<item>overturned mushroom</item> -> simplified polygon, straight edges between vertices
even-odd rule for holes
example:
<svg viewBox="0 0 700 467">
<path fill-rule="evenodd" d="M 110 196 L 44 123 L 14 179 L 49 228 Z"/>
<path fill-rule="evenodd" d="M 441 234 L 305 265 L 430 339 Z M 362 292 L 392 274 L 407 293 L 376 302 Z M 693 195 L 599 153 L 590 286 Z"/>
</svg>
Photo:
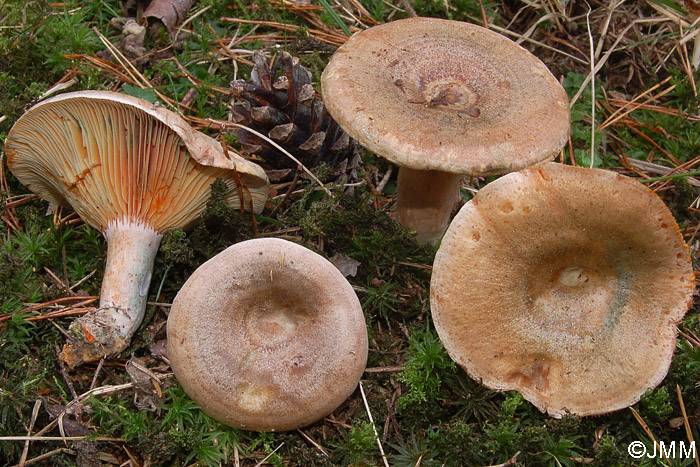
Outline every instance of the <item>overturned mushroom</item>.
<svg viewBox="0 0 700 467">
<path fill-rule="evenodd" d="M 143 318 L 154 259 L 163 233 L 170 229 L 187 227 L 197 219 L 209 199 L 211 183 L 218 178 L 224 180 L 228 188 L 226 199 L 231 204 L 260 212 L 268 195 L 268 179 L 260 167 L 232 153 L 226 153 L 216 140 L 194 130 L 176 114 L 146 101 L 122 94 L 103 91 L 85 91 L 64 94 L 36 105 L 27 111 L 13 126 L 5 143 L 9 169 L 23 184 L 52 204 L 70 206 L 91 226 L 100 229 L 108 243 L 107 262 L 101 292 L 100 309 L 73 322 L 70 330 L 76 338 L 65 346 L 61 357 L 72 367 L 119 352 L 126 347 Z"/>
<path fill-rule="evenodd" d="M 360 304 L 351 286 L 331 263 L 312 251 L 288 241 L 270 238 L 245 241 L 230 247 L 198 268 L 178 293 L 168 319 L 168 355 L 176 377 L 187 393 L 212 417 L 230 426 L 259 431 L 292 430 L 311 423 L 334 411 L 356 388 L 367 361 L 367 332 Z"/>
<path fill-rule="evenodd" d="M 356 34 L 336 51 L 322 75 L 323 96 L 328 111 L 349 135 L 371 151 L 401 166 L 398 179 L 397 212 L 399 221 L 416 232 L 418 241 L 433 242 L 439 239 L 447 226 L 452 209 L 458 197 L 462 174 L 480 176 L 508 173 L 554 157 L 567 141 L 569 126 L 569 104 L 563 88 L 539 59 L 507 38 L 481 27 L 466 23 L 432 18 L 410 18 L 374 27 Z"/>
<path fill-rule="evenodd" d="M 450 356 L 472 377 L 497 390 L 517 390 L 541 410 L 559 418 L 568 411 L 581 415 L 603 414 L 634 404 L 647 389 L 657 386 L 668 372 L 676 342 L 676 328 L 690 305 L 695 285 L 689 250 L 670 211 L 652 191 L 632 179 L 608 171 L 571 167 L 552 162 L 504 176 L 484 188 L 460 210 L 446 232 L 435 259 L 431 284 L 431 310 L 436 329 Z"/>
</svg>

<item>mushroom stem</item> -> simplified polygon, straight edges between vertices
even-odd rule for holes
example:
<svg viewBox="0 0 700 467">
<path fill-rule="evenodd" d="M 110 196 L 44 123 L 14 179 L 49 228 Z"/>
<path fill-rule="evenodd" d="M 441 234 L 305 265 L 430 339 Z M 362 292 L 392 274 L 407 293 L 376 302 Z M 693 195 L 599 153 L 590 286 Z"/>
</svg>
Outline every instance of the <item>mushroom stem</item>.
<svg viewBox="0 0 700 467">
<path fill-rule="evenodd" d="M 439 171 L 425 170 L 416 170 L 403 166 L 399 171 L 397 189 L 397 210 L 398 220 L 411 231 L 415 231 L 417 241 L 421 243 L 435 243 L 442 237 L 449 224 L 451 212 L 458 198 L 462 175 Z"/>
<path fill-rule="evenodd" d="M 101 290 L 100 307 L 73 322 L 70 330 L 75 339 L 65 345 L 61 357 L 72 369 L 84 362 L 97 360 L 103 356 L 117 354 L 127 347 L 133 334 L 140 325 L 144 317 L 149 287 L 155 258 L 162 236 L 151 227 L 123 220 L 110 223 L 104 233 L 108 246 L 106 267 Z"/>
</svg>

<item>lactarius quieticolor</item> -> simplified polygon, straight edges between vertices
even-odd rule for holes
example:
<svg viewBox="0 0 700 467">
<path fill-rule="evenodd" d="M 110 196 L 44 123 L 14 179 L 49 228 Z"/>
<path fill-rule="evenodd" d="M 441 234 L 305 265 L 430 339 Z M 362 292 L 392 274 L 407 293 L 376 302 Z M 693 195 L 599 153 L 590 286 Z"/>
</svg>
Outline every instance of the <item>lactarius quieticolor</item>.
<svg viewBox="0 0 700 467">
<path fill-rule="evenodd" d="M 200 266 L 186 282 L 175 299 L 168 320 L 168 356 L 177 380 L 208 415 L 228 425 L 249 430 L 266 431 L 292 430 L 314 422 L 335 410 L 355 389 L 366 365 L 368 345 L 366 327 L 360 304 L 350 284 L 331 263 L 312 251 L 289 241 L 269 238 L 245 241 L 232 246 Z"/>
<path fill-rule="evenodd" d="M 436 242 L 443 234 L 458 196 L 462 175 L 479 176 L 508 173 L 555 157 L 568 139 L 570 117 L 568 100 L 564 89 L 539 59 L 512 41 L 492 31 L 468 23 L 432 18 L 412 18 L 387 23 L 357 33 L 336 51 L 321 78 L 324 102 L 330 114 L 349 135 L 369 150 L 401 166 L 398 177 L 397 214 L 400 222 L 416 233 L 420 242 Z"/>
<path fill-rule="evenodd" d="M 64 94 L 36 105 L 26 112 L 13 126 L 6 141 L 8 165 L 14 175 L 31 190 L 52 204 L 70 206 L 91 226 L 100 229 L 108 243 L 107 262 L 101 292 L 100 309 L 75 321 L 71 327 L 74 339 L 66 344 L 61 356 L 71 367 L 109 355 L 117 354 L 126 347 L 143 318 L 154 260 L 162 235 L 166 230 L 186 227 L 196 220 L 209 199 L 211 183 L 221 178 L 229 188 L 226 197 L 229 204 L 260 212 L 267 197 L 269 185 L 265 173 L 259 166 L 223 149 L 214 139 L 194 130 L 178 115 L 146 101 L 122 94 L 103 91 L 85 91 Z"/>
<path fill-rule="evenodd" d="M 608 171 L 547 163 L 507 175 L 487 185 L 458 212 L 446 232 L 435 259 L 431 281 L 431 310 L 436 329 L 450 356 L 473 377 L 494 390 L 519 390 L 528 401 L 557 418 L 569 411 L 581 415 L 602 414 L 633 405 L 646 390 L 659 384 L 668 371 L 676 343 L 677 327 L 689 307 L 696 286 L 689 250 L 671 213 L 655 193 L 633 179 Z"/>
</svg>

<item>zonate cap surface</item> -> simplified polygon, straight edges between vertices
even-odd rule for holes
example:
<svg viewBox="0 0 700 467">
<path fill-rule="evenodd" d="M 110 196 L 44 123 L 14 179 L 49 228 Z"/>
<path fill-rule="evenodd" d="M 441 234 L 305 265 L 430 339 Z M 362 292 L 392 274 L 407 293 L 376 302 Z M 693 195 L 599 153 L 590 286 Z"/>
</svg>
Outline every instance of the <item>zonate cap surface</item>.
<svg viewBox="0 0 700 467">
<path fill-rule="evenodd" d="M 336 51 L 322 75 L 323 98 L 328 111 L 347 133 L 365 147 L 399 165 L 421 170 L 435 170 L 473 175 L 499 174 L 517 170 L 554 157 L 567 141 L 570 121 L 568 100 L 563 88 L 540 60 L 519 45 L 495 32 L 468 23 L 432 18 L 410 18 L 391 22 L 357 33 Z"/>
<path fill-rule="evenodd" d="M 181 289 L 174 301 L 168 321 L 168 355 L 176 377 L 185 390 L 207 414 L 223 423 L 242 429 L 262 431 L 292 430 L 314 422 L 334 411 L 355 389 L 366 366 L 368 345 L 365 321 L 359 301 L 349 283 L 329 261 L 310 250 L 286 240 L 267 238 L 246 241 L 233 245 L 198 268 Z"/>
<path fill-rule="evenodd" d="M 634 404 L 646 390 L 659 384 L 668 371 L 676 343 L 676 327 L 689 307 L 696 286 L 689 250 L 672 215 L 658 196 L 635 180 L 607 171 L 548 163 L 504 176 L 486 186 L 460 210 L 445 234 L 435 259 L 431 281 L 431 309 L 436 329 L 450 356 L 474 378 L 496 390 L 518 390 L 538 408 L 558 418 L 568 411 L 581 415 L 602 414 Z"/>
</svg>

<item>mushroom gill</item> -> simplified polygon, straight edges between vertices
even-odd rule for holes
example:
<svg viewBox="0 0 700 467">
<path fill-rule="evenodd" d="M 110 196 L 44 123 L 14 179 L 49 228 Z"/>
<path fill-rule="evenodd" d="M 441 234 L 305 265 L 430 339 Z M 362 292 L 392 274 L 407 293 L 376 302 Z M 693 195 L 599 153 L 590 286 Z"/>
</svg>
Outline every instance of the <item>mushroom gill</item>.
<svg viewBox="0 0 700 467">
<path fill-rule="evenodd" d="M 234 154 L 226 154 L 215 140 L 193 130 L 177 115 L 140 99 L 105 91 L 85 91 L 65 94 L 41 103 L 28 110 L 13 126 L 5 143 L 9 168 L 19 180 L 50 203 L 70 206 L 90 225 L 100 230 L 108 241 L 107 264 L 101 292 L 100 309 L 75 321 L 71 328 L 76 339 L 65 346 L 62 358 L 72 366 L 118 353 L 126 347 L 143 318 L 154 259 L 163 233 L 170 229 L 185 228 L 194 222 L 205 207 L 211 193 L 210 186 L 217 179 L 223 179 L 227 187 L 226 200 L 233 206 L 241 205 L 259 213 L 268 195 L 268 181 L 262 169 Z M 203 165 L 200 161 L 212 161 L 220 167 Z"/>
</svg>

